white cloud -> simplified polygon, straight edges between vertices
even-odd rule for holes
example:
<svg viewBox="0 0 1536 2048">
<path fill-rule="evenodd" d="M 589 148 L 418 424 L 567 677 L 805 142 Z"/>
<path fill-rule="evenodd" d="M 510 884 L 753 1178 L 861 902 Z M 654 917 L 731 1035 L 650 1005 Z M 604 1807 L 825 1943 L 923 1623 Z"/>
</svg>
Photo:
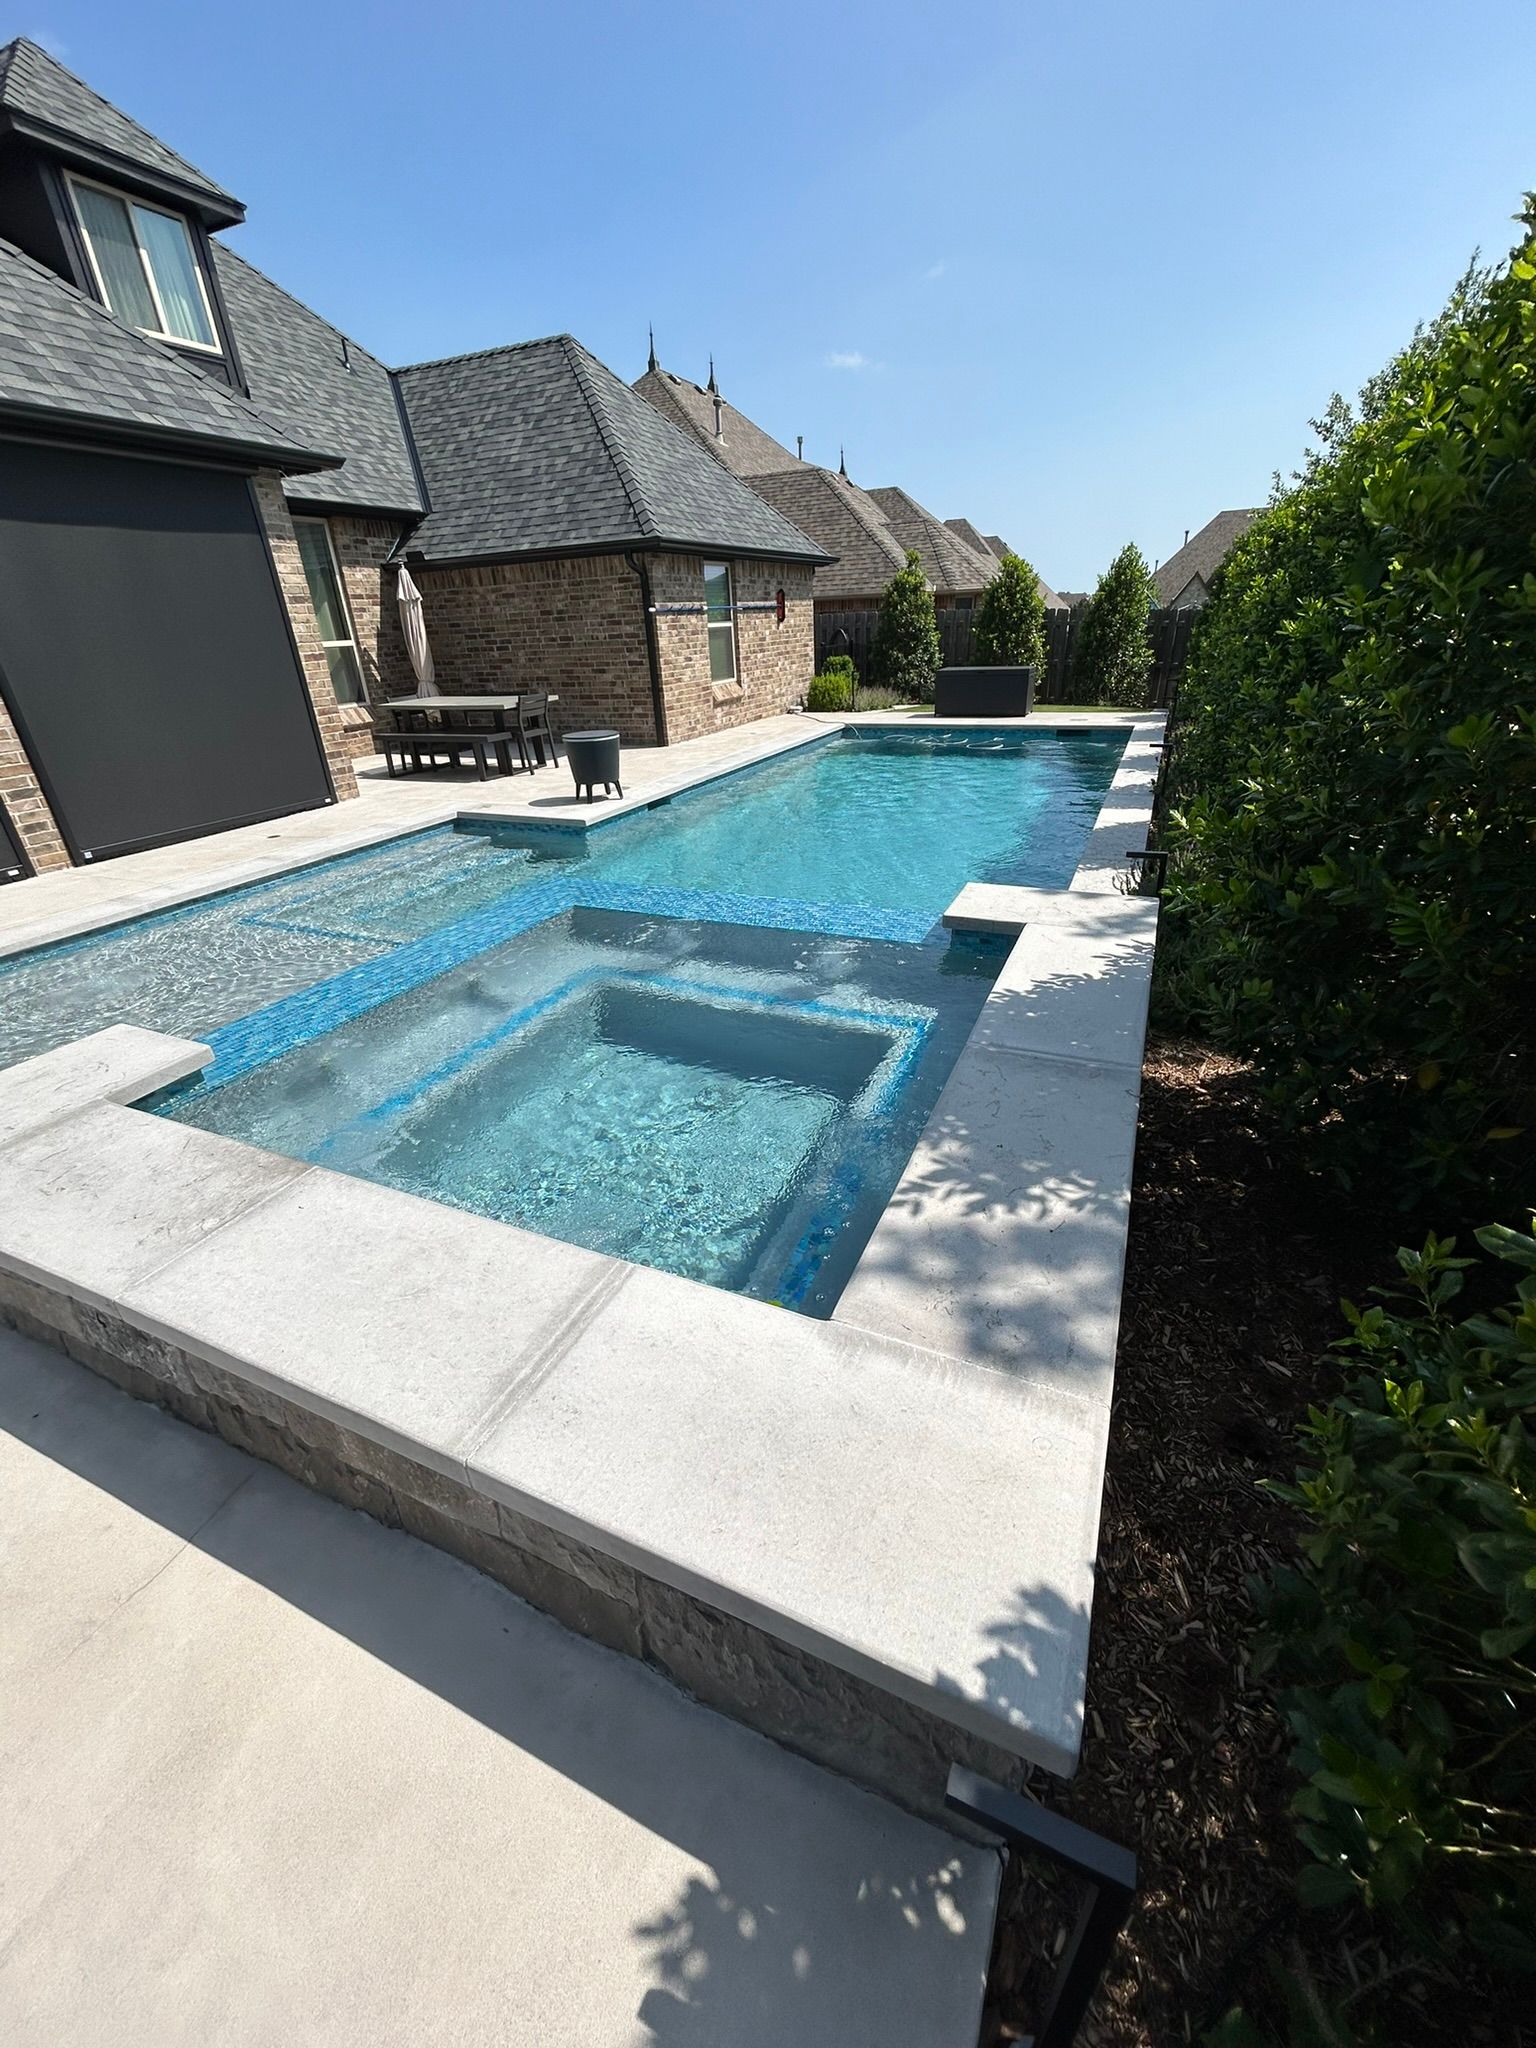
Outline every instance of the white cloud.
<svg viewBox="0 0 1536 2048">
<path fill-rule="evenodd" d="M 936 262 L 924 271 L 923 276 L 925 281 L 935 281 L 944 275 L 947 269 L 947 264 L 943 259 Z"/>
<path fill-rule="evenodd" d="M 840 370 L 857 371 L 875 367 L 870 358 L 861 351 L 831 351 L 825 359 L 826 367 Z"/>
</svg>

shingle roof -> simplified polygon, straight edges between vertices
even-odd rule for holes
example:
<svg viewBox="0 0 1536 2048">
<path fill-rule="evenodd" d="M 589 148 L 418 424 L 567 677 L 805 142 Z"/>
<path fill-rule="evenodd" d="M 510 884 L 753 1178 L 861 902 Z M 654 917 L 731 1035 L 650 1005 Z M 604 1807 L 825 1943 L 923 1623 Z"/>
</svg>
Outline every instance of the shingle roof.
<svg viewBox="0 0 1536 2048">
<path fill-rule="evenodd" d="M 1000 559 L 1008 550 L 1003 542 L 982 535 L 972 522 L 964 518 L 950 518 L 942 523 L 955 534 L 976 554 L 984 558 L 990 554 Z"/>
<path fill-rule="evenodd" d="M 0 120 L 51 141 L 61 152 L 80 156 L 106 168 L 121 167 L 173 188 L 217 224 L 231 224 L 243 218 L 243 204 L 87 85 L 36 44 L 23 36 L 0 49 Z"/>
<path fill-rule="evenodd" d="M 837 557 L 835 563 L 816 569 L 815 592 L 817 599 L 866 599 L 877 595 L 905 564 L 905 551 L 870 496 L 841 475 L 816 465 L 797 463 L 790 469 L 752 477 L 751 488 Z"/>
<path fill-rule="evenodd" d="M 998 536 L 983 536 L 970 520 L 953 518 L 945 521 L 944 525 L 985 562 L 989 557 L 999 560 L 1014 551 Z M 1066 603 L 1036 571 L 1037 588 L 1046 609 L 1068 609 Z"/>
<path fill-rule="evenodd" d="M 932 588 L 940 594 L 974 594 L 985 588 L 995 571 L 995 559 L 989 551 L 979 555 L 907 493 L 898 487 L 879 487 L 868 492 L 903 547 L 917 550 Z"/>
<path fill-rule="evenodd" d="M 648 545 L 821 562 L 824 552 L 567 334 L 401 369 L 396 375 L 433 508 L 408 543 L 430 561 L 501 559 L 523 554 L 596 551 Z"/>
<path fill-rule="evenodd" d="M 646 373 L 632 386 L 677 425 L 683 427 L 735 474 L 745 477 L 797 467 L 799 459 L 723 398 L 719 398 L 721 434 L 715 435 L 717 394 L 659 367 Z"/>
<path fill-rule="evenodd" d="M 1225 555 L 1257 516 L 1261 508 L 1222 510 L 1154 572 L 1154 580 L 1161 602 L 1169 605 L 1197 577 L 1207 585 Z"/>
<path fill-rule="evenodd" d="M 251 398 L 269 417 L 302 443 L 327 445 L 346 458 L 341 469 L 290 482 L 285 493 L 290 499 L 413 514 L 424 508 L 389 372 L 382 363 L 287 293 L 224 244 L 214 240 L 215 263 Z"/>
<path fill-rule="evenodd" d="M 110 313 L 9 243 L 0 241 L 0 414 L 35 428 L 64 427 L 107 440 L 171 444 L 214 444 L 284 469 L 318 469 L 334 458 L 304 447 L 237 392 L 192 368 L 171 349 L 120 324 Z"/>
</svg>

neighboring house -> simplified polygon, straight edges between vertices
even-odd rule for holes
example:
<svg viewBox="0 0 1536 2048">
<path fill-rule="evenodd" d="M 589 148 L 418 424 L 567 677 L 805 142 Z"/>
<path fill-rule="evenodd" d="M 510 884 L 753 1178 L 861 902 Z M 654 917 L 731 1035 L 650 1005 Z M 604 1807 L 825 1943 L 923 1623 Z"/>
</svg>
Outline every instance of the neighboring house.
<svg viewBox="0 0 1536 2048">
<path fill-rule="evenodd" d="M 1211 580 L 1221 561 L 1258 515 L 1260 508 L 1221 511 L 1192 537 L 1186 532 L 1184 545 L 1153 572 L 1160 605 L 1170 609 L 1197 607 L 1207 602 Z"/>
<path fill-rule="evenodd" d="M 353 796 L 352 756 L 371 745 L 370 702 L 415 687 L 399 626 L 393 562 L 414 564 L 442 689 L 532 686 L 560 692 L 562 725 L 611 719 L 629 741 L 676 740 L 797 703 L 813 670 L 811 575 L 827 554 L 566 336 L 395 373 L 214 239 L 245 217 L 241 203 L 24 38 L 0 50 L 0 694 L 0 874 L 94 859 Z"/>
<path fill-rule="evenodd" d="M 822 614 L 874 608 L 891 577 L 904 566 L 908 548 L 918 551 L 938 609 L 970 607 L 996 571 L 996 554 L 978 535 L 975 543 L 957 534 L 899 488 L 865 490 L 852 483 L 841 460 L 837 471 L 806 462 L 772 437 L 723 397 L 711 362 L 708 381 L 701 386 L 662 367 L 652 344 L 647 370 L 632 387 L 666 417 L 685 429 L 720 462 L 837 559 L 815 571 L 815 608 Z"/>
<path fill-rule="evenodd" d="M 945 525 L 975 552 L 1000 559 L 1013 552 L 999 536 L 982 534 L 969 520 L 960 518 L 945 520 Z M 1047 610 L 1064 610 L 1069 608 L 1065 600 L 1048 585 L 1036 570 L 1037 586 L 1042 600 Z"/>
</svg>

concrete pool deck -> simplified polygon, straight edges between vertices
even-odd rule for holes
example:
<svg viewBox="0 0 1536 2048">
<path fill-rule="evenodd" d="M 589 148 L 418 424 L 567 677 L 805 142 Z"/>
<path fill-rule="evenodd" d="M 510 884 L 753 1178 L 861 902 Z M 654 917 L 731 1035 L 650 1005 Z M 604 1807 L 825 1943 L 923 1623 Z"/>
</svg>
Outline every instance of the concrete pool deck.
<svg viewBox="0 0 1536 2048">
<path fill-rule="evenodd" d="M 329 2048 L 513 2042 L 548 2048 L 678 2048 L 707 2041 L 739 2048 L 948 2048 L 976 2039 L 1000 1865 L 995 1853 L 955 1839 L 691 1702 L 642 1666 L 579 1639 L 441 1552 L 318 1497 L 244 1454 L 110 1388 L 79 1366 L 0 1329 L 0 1752 L 0 2038 L 90 2048 L 199 2048 L 323 2040 Z"/>
<path fill-rule="evenodd" d="M 1117 724 L 1129 741 L 1070 891 L 1003 890 L 950 914 L 1019 935 L 918 1147 L 829 1324 L 278 1157 L 123 1107 L 207 1059 L 206 1049 L 123 1026 L 0 1073 L 0 1311 L 132 1388 L 473 1561 L 590 1635 L 651 1661 L 705 1700 L 913 1805 L 935 1812 L 951 1755 L 1003 1776 L 1033 1762 L 1067 1774 L 1076 1763 L 1156 902 L 1123 894 L 1127 852 L 1145 842 L 1161 719 L 1051 719 L 1042 726 Z M 0 893 L 0 932 L 113 920 L 256 877 L 213 858 L 232 833 L 108 894 L 109 871 L 77 871 Z M 670 750 L 667 779 L 627 781 L 637 804 L 819 736 L 803 716 Z M 330 810 L 291 825 L 262 873 L 340 852 Z M 449 815 L 513 815 L 497 784 L 460 783 L 431 797 Z M 5 898 L 46 887 L 46 909 L 10 923 Z M 392 810 L 373 840 L 441 820 Z M 575 807 L 543 801 L 535 778 L 523 802 L 544 822 Z M 391 1249 L 408 1240 L 419 1262 L 405 1287 Z M 385 782 L 379 802 L 423 792 Z"/>
</svg>

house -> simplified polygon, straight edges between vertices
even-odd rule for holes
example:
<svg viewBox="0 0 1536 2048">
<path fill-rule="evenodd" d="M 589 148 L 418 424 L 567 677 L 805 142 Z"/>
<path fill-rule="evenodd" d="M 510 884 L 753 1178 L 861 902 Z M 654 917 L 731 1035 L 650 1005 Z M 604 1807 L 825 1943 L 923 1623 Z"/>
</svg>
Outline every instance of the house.
<svg viewBox="0 0 1536 2048">
<path fill-rule="evenodd" d="M 398 621 L 396 565 L 412 564 L 443 690 L 531 685 L 560 692 L 562 723 L 614 722 L 628 741 L 663 742 L 762 716 L 800 701 L 813 668 L 811 575 L 828 555 L 566 335 L 396 372 L 252 267 L 221 238 L 245 218 L 241 202 L 25 38 L 0 49 L 0 635 L 0 876 L 100 858 L 354 796 L 354 757 L 371 747 L 371 706 L 415 686 Z"/>
<path fill-rule="evenodd" d="M 1192 537 L 1186 530 L 1184 544 L 1153 573 L 1160 605 L 1170 609 L 1197 607 L 1207 602 L 1212 576 L 1230 549 L 1259 515 L 1259 508 L 1221 511 Z"/>
<path fill-rule="evenodd" d="M 979 548 L 952 531 L 902 489 L 865 490 L 852 483 L 841 456 L 837 471 L 807 462 L 774 439 L 722 395 L 711 360 L 707 383 L 700 385 L 661 366 L 652 339 L 647 369 L 633 387 L 667 418 L 693 434 L 695 441 L 837 559 L 816 569 L 814 596 L 818 616 L 873 609 L 892 576 L 905 565 L 908 548 L 918 552 L 938 610 L 969 608 L 995 572 L 996 557 L 984 543 Z"/>
<path fill-rule="evenodd" d="M 977 553 L 1001 559 L 1014 551 L 997 535 L 984 535 L 966 518 L 947 519 L 944 524 Z M 1049 586 L 1036 571 L 1037 588 L 1047 610 L 1064 610 L 1070 608 L 1064 599 Z"/>
</svg>

